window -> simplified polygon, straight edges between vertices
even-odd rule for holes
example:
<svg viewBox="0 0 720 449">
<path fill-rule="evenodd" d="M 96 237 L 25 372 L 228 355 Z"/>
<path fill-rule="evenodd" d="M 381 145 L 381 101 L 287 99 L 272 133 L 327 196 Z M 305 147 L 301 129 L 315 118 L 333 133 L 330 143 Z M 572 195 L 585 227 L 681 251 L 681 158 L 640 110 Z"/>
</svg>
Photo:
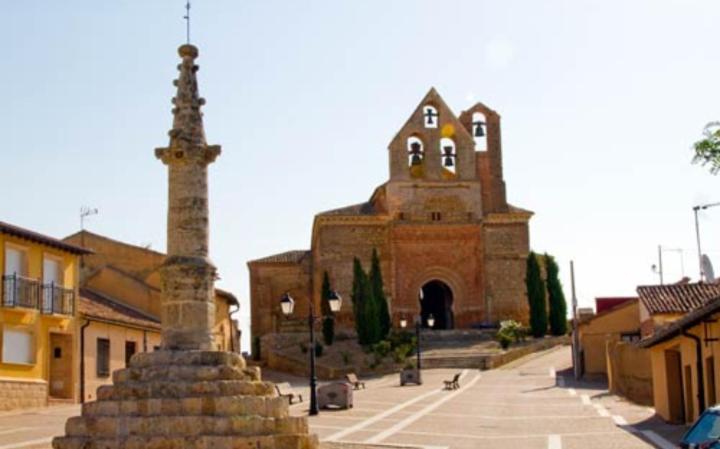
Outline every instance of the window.
<svg viewBox="0 0 720 449">
<path fill-rule="evenodd" d="M 482 113 L 478 112 L 474 112 L 472 115 L 472 135 L 474 139 L 477 151 L 486 151 L 487 149 L 486 117 Z"/>
<path fill-rule="evenodd" d="M 633 332 L 629 333 L 621 333 L 621 341 L 631 343 L 636 342 L 640 340 L 640 333 L 638 332 Z"/>
<path fill-rule="evenodd" d="M 97 341 L 96 367 L 97 377 L 108 377 L 110 374 L 110 340 L 103 338 L 98 338 Z"/>
<path fill-rule="evenodd" d="M 445 137 L 440 140 L 440 149 L 442 161 L 441 160 L 442 166 L 446 171 L 454 175 L 456 171 L 456 152 L 455 145 L 454 141 L 449 138 Z"/>
<path fill-rule="evenodd" d="M 438 128 L 438 123 L 439 115 L 436 108 L 430 105 L 423 106 L 423 119 L 425 128 Z"/>
<path fill-rule="evenodd" d="M 129 364 L 131 358 L 136 352 L 136 342 L 132 341 L 126 341 L 125 346 L 125 363 L 126 367 L 130 365 Z"/>
<path fill-rule="evenodd" d="M 7 246 L 5 249 L 5 269 L 4 274 L 8 276 L 16 275 L 19 276 L 27 276 L 27 259 L 26 250 L 16 247 Z"/>
<path fill-rule="evenodd" d="M 416 136 L 410 136 L 407 141 L 408 165 L 411 169 L 422 166 L 423 161 L 424 157 L 424 148 L 422 140 Z"/>
<path fill-rule="evenodd" d="M 31 332 L 19 329 L 15 329 L 5 328 L 3 332 L 2 345 L 2 360 L 4 363 L 27 364 L 35 364 L 33 337 Z"/>
<path fill-rule="evenodd" d="M 60 347 L 55 347 L 53 351 L 53 358 L 57 359 L 61 359 L 62 357 L 62 348 Z"/>
<path fill-rule="evenodd" d="M 431 215 L 431 220 L 434 221 L 439 221 L 442 219 L 441 214 L 440 212 L 432 212 Z"/>
</svg>

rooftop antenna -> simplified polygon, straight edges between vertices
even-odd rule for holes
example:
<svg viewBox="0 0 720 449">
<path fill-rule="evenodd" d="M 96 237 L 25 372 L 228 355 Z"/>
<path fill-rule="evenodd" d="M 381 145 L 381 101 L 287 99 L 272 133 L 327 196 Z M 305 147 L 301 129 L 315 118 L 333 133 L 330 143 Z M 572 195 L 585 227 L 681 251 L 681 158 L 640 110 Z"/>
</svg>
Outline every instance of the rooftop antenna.
<svg viewBox="0 0 720 449">
<path fill-rule="evenodd" d="M 81 230 L 84 230 L 84 223 L 86 218 L 92 215 L 95 215 L 99 213 L 98 209 L 96 208 L 91 208 L 83 206 L 80 210 L 80 216 Z"/>
<path fill-rule="evenodd" d="M 186 23 L 186 36 L 187 44 L 190 44 L 190 11 L 191 7 L 190 0 L 187 0 L 186 3 L 185 7 L 186 11 L 186 15 L 182 17 L 185 19 Z"/>
</svg>

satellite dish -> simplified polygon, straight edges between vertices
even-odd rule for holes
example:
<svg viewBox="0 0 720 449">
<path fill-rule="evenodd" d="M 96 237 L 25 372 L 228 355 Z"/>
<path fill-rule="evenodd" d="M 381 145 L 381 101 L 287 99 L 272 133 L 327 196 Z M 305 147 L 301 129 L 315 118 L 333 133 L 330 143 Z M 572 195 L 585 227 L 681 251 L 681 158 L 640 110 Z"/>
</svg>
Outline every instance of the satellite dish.
<svg viewBox="0 0 720 449">
<path fill-rule="evenodd" d="M 701 258 L 702 269 L 704 276 L 706 282 L 710 283 L 714 283 L 716 280 L 714 273 L 713 267 L 709 257 L 704 253 Z"/>
</svg>

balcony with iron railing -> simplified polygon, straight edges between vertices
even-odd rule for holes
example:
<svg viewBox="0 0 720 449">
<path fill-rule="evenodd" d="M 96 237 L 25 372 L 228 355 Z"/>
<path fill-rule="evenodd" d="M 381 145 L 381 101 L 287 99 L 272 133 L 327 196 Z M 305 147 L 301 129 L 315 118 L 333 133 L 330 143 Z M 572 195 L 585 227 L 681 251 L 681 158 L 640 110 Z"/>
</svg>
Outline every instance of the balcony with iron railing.
<svg viewBox="0 0 720 449">
<path fill-rule="evenodd" d="M 23 308 L 40 310 L 44 314 L 74 315 L 75 291 L 53 283 L 47 284 L 43 284 L 38 280 L 14 274 L 12 275 L 6 275 L 2 277 L 2 306 L 10 308 Z"/>
<path fill-rule="evenodd" d="M 18 307 L 34 309 L 39 309 L 39 296 L 41 284 L 38 280 L 21 276 L 16 274 L 11 275 L 6 275 L 2 277 L 3 285 L 3 292 L 2 305 L 5 307 Z"/>
<path fill-rule="evenodd" d="M 65 288 L 62 286 L 52 283 L 42 285 L 43 294 L 41 310 L 43 314 L 73 315 L 74 311 L 74 290 Z"/>
</svg>

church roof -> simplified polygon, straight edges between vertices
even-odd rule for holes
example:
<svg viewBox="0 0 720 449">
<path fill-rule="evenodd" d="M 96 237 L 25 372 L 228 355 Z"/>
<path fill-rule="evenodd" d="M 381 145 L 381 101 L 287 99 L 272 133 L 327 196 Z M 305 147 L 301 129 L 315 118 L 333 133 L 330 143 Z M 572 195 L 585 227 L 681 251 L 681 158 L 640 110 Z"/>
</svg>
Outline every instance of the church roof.
<svg viewBox="0 0 720 449">
<path fill-rule="evenodd" d="M 370 201 L 361 203 L 340 208 L 326 211 L 316 214 L 319 216 L 349 216 L 372 215 L 376 215 L 376 211 L 374 206 Z"/>
<path fill-rule="evenodd" d="M 509 212 L 516 213 L 521 213 L 534 214 L 532 211 L 518 207 L 508 203 L 508 206 Z"/>
<path fill-rule="evenodd" d="M 298 263 L 302 261 L 306 256 L 310 255 L 311 251 L 309 250 L 292 250 L 258 259 L 248 262 L 249 264 L 256 263 Z"/>
</svg>

